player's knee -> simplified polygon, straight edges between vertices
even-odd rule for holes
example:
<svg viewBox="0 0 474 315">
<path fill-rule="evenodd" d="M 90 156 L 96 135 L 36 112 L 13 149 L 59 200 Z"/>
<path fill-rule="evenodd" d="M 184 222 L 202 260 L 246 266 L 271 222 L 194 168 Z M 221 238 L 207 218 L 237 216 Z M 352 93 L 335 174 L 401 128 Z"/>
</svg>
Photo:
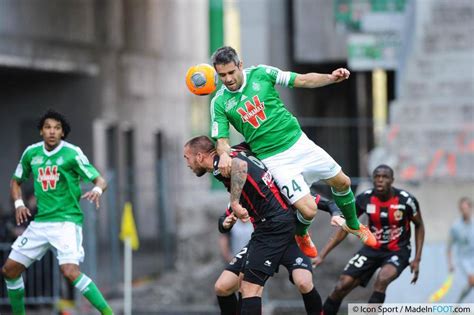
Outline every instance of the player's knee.
<svg viewBox="0 0 474 315">
<path fill-rule="evenodd" d="M 66 277 L 71 283 L 75 280 L 80 276 L 80 271 L 78 266 L 73 264 L 63 264 L 65 265 L 61 265 L 61 271 L 65 278 Z"/>
<path fill-rule="evenodd" d="M 218 280 L 215 284 L 214 287 L 215 294 L 218 296 L 227 296 L 234 292 L 232 287 L 230 287 L 223 282 Z"/>
<path fill-rule="evenodd" d="M 6 265 L 3 265 L 1 271 L 4 278 L 9 279 L 16 278 L 12 276 L 11 271 Z"/>
<path fill-rule="evenodd" d="M 350 178 L 346 175 L 342 173 L 338 176 L 338 180 L 334 182 L 334 186 L 333 186 L 336 191 L 347 191 L 351 186 L 351 182 Z"/>
<path fill-rule="evenodd" d="M 317 210 L 317 206 L 312 196 L 309 194 L 295 202 L 294 206 L 296 207 L 303 217 L 307 220 L 311 220 L 315 217 Z"/>
<path fill-rule="evenodd" d="M 6 263 L 6 264 L 3 265 L 1 270 L 2 274 L 5 279 L 15 279 L 19 277 L 21 275 L 22 271 L 22 270 L 18 268 L 14 268 Z"/>
<path fill-rule="evenodd" d="M 295 281 L 295 284 L 299 291 L 300 292 L 304 294 L 307 293 L 312 290 L 314 286 L 311 278 L 302 278 Z"/>
<path fill-rule="evenodd" d="M 352 282 L 345 278 L 340 278 L 336 285 L 336 286 L 333 292 L 335 298 L 336 297 L 338 298 L 336 299 L 341 299 L 347 295 L 350 291 L 352 286 Z"/>
<path fill-rule="evenodd" d="M 388 286 L 396 277 L 396 275 L 390 274 L 383 274 L 379 273 L 379 274 L 376 281 L 374 285 L 374 289 L 377 291 L 382 292 L 384 292 Z"/>
</svg>

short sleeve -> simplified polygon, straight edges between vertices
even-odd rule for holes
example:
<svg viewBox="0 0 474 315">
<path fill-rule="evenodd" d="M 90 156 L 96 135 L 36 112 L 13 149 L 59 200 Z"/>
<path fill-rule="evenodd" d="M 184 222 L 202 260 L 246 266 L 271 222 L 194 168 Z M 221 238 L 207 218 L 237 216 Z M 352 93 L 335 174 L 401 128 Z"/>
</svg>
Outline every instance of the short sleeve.
<svg viewBox="0 0 474 315">
<path fill-rule="evenodd" d="M 29 177 L 31 173 L 31 158 L 29 153 L 28 155 L 28 147 L 23 153 L 17 166 L 14 173 L 12 178 L 18 182 L 22 182 L 26 181 Z"/>
<path fill-rule="evenodd" d="M 223 105 L 222 107 L 218 100 L 218 94 L 212 99 L 210 108 L 211 122 L 211 137 L 214 139 L 229 138 L 229 122 L 224 110 Z"/>
<path fill-rule="evenodd" d="M 87 157 L 85 156 L 80 148 L 76 148 L 77 153 L 74 158 L 74 166 L 73 168 L 76 173 L 84 180 L 89 182 L 94 180 L 95 179 L 101 175 L 99 173 L 95 168 L 92 164 L 91 165 Z"/>
<path fill-rule="evenodd" d="M 274 85 L 277 84 L 286 87 L 294 87 L 294 82 L 297 74 L 293 72 L 289 71 L 283 71 L 278 68 L 272 66 L 262 65 L 258 66 L 263 69 L 263 70 L 265 74 Z"/>
</svg>

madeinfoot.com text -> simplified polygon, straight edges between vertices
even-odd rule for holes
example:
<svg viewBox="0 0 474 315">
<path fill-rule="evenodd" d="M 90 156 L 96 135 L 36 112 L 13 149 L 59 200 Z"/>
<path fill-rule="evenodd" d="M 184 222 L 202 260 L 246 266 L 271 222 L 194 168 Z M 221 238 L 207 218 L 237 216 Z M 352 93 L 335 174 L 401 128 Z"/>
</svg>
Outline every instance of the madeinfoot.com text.
<svg viewBox="0 0 474 315">
<path fill-rule="evenodd" d="M 357 315 L 361 314 L 372 315 L 396 315 L 404 314 L 402 315 L 437 314 L 474 314 L 474 303 L 462 303 L 458 304 L 452 303 L 449 304 L 445 303 L 398 303 L 374 304 L 348 303 L 348 315 Z"/>
</svg>

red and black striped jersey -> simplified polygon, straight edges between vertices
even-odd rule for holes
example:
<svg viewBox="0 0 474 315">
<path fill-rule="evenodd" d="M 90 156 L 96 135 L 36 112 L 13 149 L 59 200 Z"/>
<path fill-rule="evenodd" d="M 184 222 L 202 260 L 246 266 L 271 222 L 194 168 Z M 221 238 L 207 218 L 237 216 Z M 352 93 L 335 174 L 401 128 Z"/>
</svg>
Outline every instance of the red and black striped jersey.
<svg viewBox="0 0 474 315">
<path fill-rule="evenodd" d="M 258 224 L 261 220 L 270 218 L 285 213 L 291 217 L 294 211 L 289 211 L 290 208 L 281 195 L 277 187 L 271 174 L 264 164 L 254 156 L 244 150 L 231 151 L 230 158 L 237 158 L 247 162 L 248 167 L 247 172 L 247 177 L 241 193 L 240 202 L 247 210 L 254 223 Z M 213 174 L 217 180 L 221 181 L 230 192 L 230 178 L 226 178 L 221 175 L 218 168 L 219 156 L 214 156 L 214 170 Z"/>
<path fill-rule="evenodd" d="M 392 187 L 392 197 L 385 201 L 381 201 L 374 193 L 372 189 L 366 191 L 358 195 L 356 199 L 356 204 L 357 212 L 359 216 L 365 213 L 369 219 L 369 228 L 379 241 L 378 248 L 383 250 L 396 251 L 405 246 L 410 246 L 411 229 L 410 226 L 411 218 L 420 211 L 418 202 L 416 198 L 408 192 Z"/>
</svg>

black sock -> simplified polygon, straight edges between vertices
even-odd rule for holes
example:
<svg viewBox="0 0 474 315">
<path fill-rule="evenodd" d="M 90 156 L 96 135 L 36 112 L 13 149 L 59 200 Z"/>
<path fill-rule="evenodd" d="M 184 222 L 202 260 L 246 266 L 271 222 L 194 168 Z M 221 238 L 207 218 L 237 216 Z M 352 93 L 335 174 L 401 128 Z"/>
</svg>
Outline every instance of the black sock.
<svg viewBox="0 0 474 315">
<path fill-rule="evenodd" d="M 236 314 L 238 305 L 237 299 L 235 295 L 236 294 L 232 294 L 228 296 L 217 296 L 219 306 L 221 311 L 221 315 L 232 315 Z"/>
<path fill-rule="evenodd" d="M 242 300 L 242 304 L 241 315 L 261 315 L 262 313 L 261 297 L 255 296 L 253 297 L 247 298 L 243 298 Z"/>
<path fill-rule="evenodd" d="M 323 306 L 324 315 L 336 315 L 340 307 L 342 300 L 340 301 L 335 301 L 328 297 L 325 302 Z"/>
<path fill-rule="evenodd" d="M 241 315 L 242 303 L 242 296 L 241 292 L 238 292 L 238 300 L 237 315 Z"/>
<path fill-rule="evenodd" d="M 303 294 L 302 295 L 306 311 L 308 315 L 320 315 L 322 308 L 322 301 L 320 296 L 318 292 L 314 286 L 313 288 L 310 292 Z"/>
<path fill-rule="evenodd" d="M 371 296 L 368 302 L 369 303 L 373 303 L 380 304 L 384 303 L 385 297 L 385 293 L 380 292 L 376 291 L 374 291 Z"/>
</svg>

